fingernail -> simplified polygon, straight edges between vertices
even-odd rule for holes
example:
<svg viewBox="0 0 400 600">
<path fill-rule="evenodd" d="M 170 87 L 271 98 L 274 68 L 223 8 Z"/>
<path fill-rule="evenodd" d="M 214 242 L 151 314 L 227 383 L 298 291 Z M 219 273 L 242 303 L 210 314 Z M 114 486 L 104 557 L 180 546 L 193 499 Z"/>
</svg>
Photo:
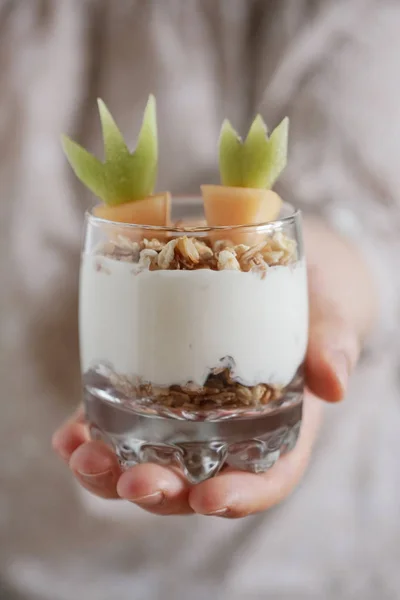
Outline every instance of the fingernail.
<svg viewBox="0 0 400 600">
<path fill-rule="evenodd" d="M 339 351 L 335 351 L 330 355 L 333 368 L 334 368 L 336 375 L 344 391 L 347 388 L 349 376 L 349 362 L 346 356 L 343 352 Z"/>
<path fill-rule="evenodd" d="M 205 516 L 227 516 L 229 513 L 229 509 L 225 507 L 208 513 L 207 512 Z"/>
<path fill-rule="evenodd" d="M 83 473 L 78 470 L 77 474 L 81 480 L 89 485 L 93 486 L 104 487 L 108 487 L 110 484 L 115 482 L 115 473 L 111 470 L 107 470 L 99 473 Z"/>
<path fill-rule="evenodd" d="M 163 502 L 165 497 L 163 492 L 157 491 L 155 493 L 136 498 L 130 498 L 130 501 L 143 506 L 155 506 L 159 505 Z"/>
</svg>

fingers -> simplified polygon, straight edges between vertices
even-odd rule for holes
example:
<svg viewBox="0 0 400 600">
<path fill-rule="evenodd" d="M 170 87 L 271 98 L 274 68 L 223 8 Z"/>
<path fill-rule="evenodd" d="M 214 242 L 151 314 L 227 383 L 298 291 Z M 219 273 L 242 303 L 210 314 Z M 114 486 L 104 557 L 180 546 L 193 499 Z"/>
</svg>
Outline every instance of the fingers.
<svg viewBox="0 0 400 600">
<path fill-rule="evenodd" d="M 53 434 L 52 441 L 52 446 L 55 451 L 62 459 L 68 463 L 73 452 L 82 444 L 90 439 L 88 428 L 84 422 L 83 409 L 81 408 L 69 419 Z"/>
<path fill-rule="evenodd" d="M 360 348 L 360 340 L 356 328 L 335 294 L 330 294 L 319 272 L 311 270 L 309 274 L 310 304 L 310 324 L 309 341 L 306 362 L 306 378 L 307 384 L 311 391 L 321 398 L 331 402 L 336 402 L 342 399 L 346 391 L 349 377 L 358 359 Z"/>
<path fill-rule="evenodd" d="M 163 515 L 183 515 L 192 513 L 216 515 L 234 518 L 245 516 L 272 507 L 289 495 L 302 476 L 306 467 L 320 418 L 321 404 L 309 394 L 305 402 L 303 425 L 298 444 L 292 452 L 281 458 L 271 470 L 264 474 L 257 475 L 228 469 L 216 477 L 194 487 L 190 486 L 179 470 L 152 464 L 136 465 L 122 474 L 116 455 L 104 443 L 97 441 L 87 441 L 87 432 L 79 418 L 64 425 L 55 435 L 53 441 L 54 447 L 65 459 L 69 459 L 69 465 L 76 478 L 85 489 L 102 498 L 123 498 L 154 514 Z"/>
<path fill-rule="evenodd" d="M 194 487 L 189 493 L 189 503 L 195 512 L 200 514 L 236 518 L 242 517 L 268 509 L 279 503 L 289 495 L 298 483 L 305 471 L 321 417 L 322 405 L 316 398 L 308 396 L 305 404 L 303 426 L 297 446 L 293 451 L 284 456 L 268 471 L 264 474 L 254 474 L 228 470 L 216 477 Z"/>
<path fill-rule="evenodd" d="M 197 513 L 204 515 L 213 515 L 234 518 L 241 517 L 270 508 L 288 496 L 301 478 L 306 468 L 321 418 L 322 404 L 308 393 L 304 405 L 304 414 L 302 430 L 296 448 L 280 459 L 272 469 L 264 474 L 255 474 L 236 471 L 228 469 L 219 475 L 196 486 L 190 486 L 178 470 L 166 468 L 153 464 L 137 465 L 121 475 L 117 487 L 118 495 L 155 514 L 164 515 Z"/>
<path fill-rule="evenodd" d="M 177 470 L 160 466 L 155 464 L 142 464 L 133 467 L 121 475 L 118 484 L 117 489 L 119 496 L 132 502 L 152 513 L 161 515 L 184 514 L 191 514 L 193 511 L 188 502 L 188 496 L 190 487 L 182 473 Z"/>
<path fill-rule="evenodd" d="M 345 395 L 350 375 L 357 361 L 360 349 L 357 337 L 353 329 L 344 321 L 339 318 L 330 317 L 315 321 L 311 323 L 309 343 L 306 364 L 306 378 L 308 386 L 312 392 L 321 398 L 331 402 L 340 401 Z"/>
<path fill-rule="evenodd" d="M 117 458 L 111 449 L 101 442 L 95 441 L 90 441 L 89 431 L 84 421 L 83 410 L 79 409 L 76 413 L 57 430 L 53 436 L 52 441 L 53 448 L 56 452 L 69 466 L 76 478 L 83 487 L 98 496 L 105 498 L 117 498 L 116 486 L 120 473 L 120 468 Z"/>
<path fill-rule="evenodd" d="M 76 479 L 83 487 L 99 497 L 112 499 L 120 497 L 136 503 L 143 508 L 156 514 L 188 514 L 193 512 L 188 503 L 188 494 L 189 486 L 182 474 L 177 470 L 171 469 L 153 464 L 138 465 L 121 474 L 121 469 L 117 458 L 113 451 L 105 444 L 99 441 L 90 441 L 88 429 L 84 422 L 83 411 L 79 411 L 53 434 L 52 444 L 55 451 L 68 464 Z"/>
<path fill-rule="evenodd" d="M 91 441 L 83 444 L 76 449 L 71 456 L 69 463 L 69 467 L 81 485 L 86 489 L 99 497 L 111 499 L 118 498 L 117 487 L 117 483 L 121 473 L 120 465 L 116 456 L 112 450 L 102 442 L 98 441 Z"/>
</svg>

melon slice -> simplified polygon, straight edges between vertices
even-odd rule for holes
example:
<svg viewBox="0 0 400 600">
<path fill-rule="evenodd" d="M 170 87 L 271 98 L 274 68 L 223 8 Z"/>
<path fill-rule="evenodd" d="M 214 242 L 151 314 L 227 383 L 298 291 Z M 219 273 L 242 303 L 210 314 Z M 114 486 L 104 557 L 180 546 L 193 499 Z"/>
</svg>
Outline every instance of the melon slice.
<svg viewBox="0 0 400 600">
<path fill-rule="evenodd" d="M 203 197 L 205 213 L 208 225 L 209 227 L 222 226 L 251 225 L 269 222 L 278 219 L 282 204 L 282 200 L 275 191 L 260 189 L 233 187 L 213 185 L 203 185 L 201 188 Z"/>
<path fill-rule="evenodd" d="M 255 189 L 212 185 L 203 185 L 201 188 L 203 197 L 205 213 L 208 226 L 212 227 L 223 226 L 253 225 L 266 223 L 278 219 L 281 208 L 282 201 L 278 194 L 270 190 Z M 264 231 L 256 232 L 237 231 L 227 231 L 213 232 L 210 237 L 214 242 L 221 239 L 228 240 L 235 244 L 255 245 L 265 239 L 266 235 Z"/>
<path fill-rule="evenodd" d="M 171 196 L 169 192 L 165 192 L 148 197 L 144 199 L 113 206 L 104 205 L 97 205 L 93 210 L 94 216 L 110 221 L 121 223 L 143 225 L 166 226 L 170 223 L 171 200 Z"/>
<path fill-rule="evenodd" d="M 123 204 L 116 206 L 98 205 L 93 208 L 93 215 L 101 218 L 108 222 L 102 226 L 109 240 L 114 241 L 118 241 L 120 236 L 139 243 L 143 238 L 153 239 L 155 238 L 161 241 L 167 240 L 168 232 L 154 230 L 142 229 L 139 227 L 123 227 L 124 224 L 144 225 L 158 227 L 168 226 L 170 222 L 171 196 L 169 192 L 148 197 L 144 199 Z M 120 227 L 114 223 L 121 223 Z"/>
</svg>

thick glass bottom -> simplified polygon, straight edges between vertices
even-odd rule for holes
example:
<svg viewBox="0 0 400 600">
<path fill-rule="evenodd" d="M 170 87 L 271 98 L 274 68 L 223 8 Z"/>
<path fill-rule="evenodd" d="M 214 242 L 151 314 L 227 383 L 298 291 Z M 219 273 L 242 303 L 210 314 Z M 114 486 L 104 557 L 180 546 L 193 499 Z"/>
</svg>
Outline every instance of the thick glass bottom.
<svg viewBox="0 0 400 600">
<path fill-rule="evenodd" d="M 109 395 L 99 388 L 92 385 L 85 385 L 84 394 L 86 416 L 90 429 L 92 438 L 103 440 L 114 449 L 123 467 L 127 468 L 136 464 L 149 462 L 165 465 L 176 465 L 180 467 L 189 481 L 194 484 L 201 482 L 215 475 L 225 466 L 256 473 L 263 472 L 272 467 L 281 455 L 293 449 L 297 441 L 301 424 L 303 395 L 301 391 L 290 391 L 290 398 L 281 398 L 280 406 L 265 413 L 260 413 L 249 416 L 238 416 L 234 419 L 208 420 L 185 420 L 150 414 L 144 414 L 120 403 L 111 401 Z"/>
</svg>

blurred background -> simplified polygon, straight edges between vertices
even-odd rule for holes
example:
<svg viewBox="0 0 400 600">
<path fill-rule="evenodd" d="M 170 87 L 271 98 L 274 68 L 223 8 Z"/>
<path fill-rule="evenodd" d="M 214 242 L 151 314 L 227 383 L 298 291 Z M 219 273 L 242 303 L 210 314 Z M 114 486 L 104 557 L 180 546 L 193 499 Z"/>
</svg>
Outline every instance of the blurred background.
<svg viewBox="0 0 400 600">
<path fill-rule="evenodd" d="M 389 0 L 0 0 L 0 383 L 0 598 L 35 600 L 177 598 L 203 599 L 207 596 L 254 599 L 400 599 L 400 470 L 397 456 L 399 430 L 398 289 L 400 157 L 400 4 Z M 307 477 L 291 499 L 270 513 L 235 522 L 214 519 L 212 527 L 200 519 L 155 518 L 131 506 L 94 500 L 76 489 L 64 465 L 51 453 L 51 433 L 80 401 L 77 313 L 78 272 L 83 213 L 95 201 L 73 177 L 60 149 L 60 133 L 65 132 L 100 156 L 102 146 L 95 98 L 103 97 L 132 147 L 149 91 L 157 96 L 161 156 L 158 189 L 181 193 L 196 193 L 200 184 L 217 181 L 217 145 L 220 123 L 227 116 L 243 134 L 255 112 L 260 111 L 273 128 L 286 113 L 291 119 L 290 161 L 278 191 L 307 213 L 318 214 L 357 240 L 374 269 L 382 301 L 382 322 L 354 378 L 347 403 L 330 408 Z"/>
</svg>

